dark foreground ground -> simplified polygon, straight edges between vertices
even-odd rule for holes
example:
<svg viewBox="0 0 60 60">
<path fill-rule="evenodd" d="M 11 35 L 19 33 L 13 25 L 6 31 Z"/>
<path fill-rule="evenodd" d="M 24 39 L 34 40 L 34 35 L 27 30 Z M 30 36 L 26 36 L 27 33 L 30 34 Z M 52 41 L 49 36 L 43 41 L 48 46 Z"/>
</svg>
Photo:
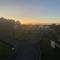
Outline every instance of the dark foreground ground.
<svg viewBox="0 0 60 60">
<path fill-rule="evenodd" d="M 41 52 L 40 48 L 35 47 L 31 44 L 25 45 L 18 44 L 20 45 L 16 45 L 16 54 L 11 57 L 8 59 L 6 60 L 41 60 Z"/>
<path fill-rule="evenodd" d="M 16 54 L 12 56 L 10 56 L 4 60 L 60 60 L 60 49 L 57 48 L 55 49 L 47 47 L 48 45 L 49 44 L 46 45 L 45 43 L 33 44 L 31 43 L 25 44 L 18 41 L 13 40 L 15 41 L 12 40 L 9 40 L 7 41 L 6 39 L 6 42 L 11 43 L 11 41 L 14 46 L 15 44 L 16 50 Z M 0 58 L 0 60 L 1 60 L 1 59 Z"/>
</svg>

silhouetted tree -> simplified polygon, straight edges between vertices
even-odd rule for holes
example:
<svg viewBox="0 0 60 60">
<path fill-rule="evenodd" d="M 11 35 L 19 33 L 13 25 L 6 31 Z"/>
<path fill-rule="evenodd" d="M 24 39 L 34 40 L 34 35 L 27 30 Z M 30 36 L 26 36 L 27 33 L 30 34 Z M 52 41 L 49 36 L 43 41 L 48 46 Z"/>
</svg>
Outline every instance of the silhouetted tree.
<svg viewBox="0 0 60 60">
<path fill-rule="evenodd" d="M 6 19 L 2 17 L 1 19 L 0 17 L 0 38 L 3 38 L 1 39 L 12 37 L 14 31 L 15 21 L 11 19 Z"/>
</svg>

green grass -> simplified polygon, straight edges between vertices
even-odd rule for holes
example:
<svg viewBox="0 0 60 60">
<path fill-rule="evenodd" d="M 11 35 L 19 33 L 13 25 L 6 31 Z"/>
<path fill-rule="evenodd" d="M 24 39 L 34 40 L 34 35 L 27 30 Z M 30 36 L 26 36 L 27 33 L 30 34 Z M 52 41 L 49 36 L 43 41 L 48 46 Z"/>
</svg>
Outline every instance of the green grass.
<svg viewBox="0 0 60 60">
<path fill-rule="evenodd" d="M 4 43 L 0 42 L 0 60 L 4 60 L 6 58 L 12 53 L 11 48 L 11 46 L 6 44 L 7 43 Z"/>
<path fill-rule="evenodd" d="M 42 51 L 42 60 L 58 60 L 56 56 L 58 55 L 59 52 L 55 51 L 55 49 L 51 48 L 51 45 L 50 45 L 50 40 L 49 40 L 50 38 L 48 37 L 49 35 L 47 35 L 47 37 L 44 35 L 44 37 L 42 37 L 40 36 L 40 33 L 39 34 L 37 33 L 38 31 L 33 31 L 31 32 L 32 34 L 37 36 L 37 39 L 39 39 L 40 40 L 41 37 L 41 41 L 38 44 L 35 45 L 36 48 L 37 46 L 40 47 L 41 51 Z M 5 44 L 0 42 L 0 58 L 2 58 L 0 60 L 3 60 L 3 58 L 6 58 L 7 56 L 11 54 L 11 46 L 7 44 Z M 25 44 L 25 43 L 27 43 L 27 39 L 26 39 L 29 34 L 29 33 L 26 33 L 19 30 L 18 31 L 15 31 L 14 36 L 16 38 L 16 40 L 19 40 L 21 43 Z M 40 32 L 40 31 L 39 31 Z M 43 34 L 42 34 L 43 35 Z M 59 56 L 60 56 L 60 55 Z"/>
<path fill-rule="evenodd" d="M 40 46 L 42 53 L 42 60 L 60 60 L 60 49 L 55 48 L 55 49 L 50 46 L 50 40 L 46 40 L 48 39 L 44 40 L 41 40 L 38 46 Z"/>
</svg>

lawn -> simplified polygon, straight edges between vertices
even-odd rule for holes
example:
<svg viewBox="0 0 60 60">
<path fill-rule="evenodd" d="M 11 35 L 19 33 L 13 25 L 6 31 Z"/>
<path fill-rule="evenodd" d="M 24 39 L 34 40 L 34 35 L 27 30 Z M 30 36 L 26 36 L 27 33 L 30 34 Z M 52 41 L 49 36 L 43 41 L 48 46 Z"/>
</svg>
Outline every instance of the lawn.
<svg viewBox="0 0 60 60">
<path fill-rule="evenodd" d="M 60 60 L 60 49 L 54 48 L 53 49 L 50 45 L 50 40 L 41 40 L 39 44 L 40 47 L 42 52 L 42 60 Z"/>
<path fill-rule="evenodd" d="M 6 43 L 0 41 L 0 60 L 3 60 L 9 56 L 10 56 L 11 52 L 12 54 L 12 48 L 11 50 L 12 46 Z"/>
</svg>

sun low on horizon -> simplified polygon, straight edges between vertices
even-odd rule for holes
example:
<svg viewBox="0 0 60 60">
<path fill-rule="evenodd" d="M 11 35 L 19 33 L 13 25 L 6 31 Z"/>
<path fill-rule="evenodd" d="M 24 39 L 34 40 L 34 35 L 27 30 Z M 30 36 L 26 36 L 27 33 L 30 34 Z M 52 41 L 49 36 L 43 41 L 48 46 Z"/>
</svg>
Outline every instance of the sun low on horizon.
<svg viewBox="0 0 60 60">
<path fill-rule="evenodd" d="M 22 24 L 28 25 L 29 24 L 34 24 L 32 25 L 39 24 L 49 24 L 58 23 L 59 25 L 60 22 L 60 18 L 26 18 L 14 17 L 3 17 L 7 19 L 11 19 L 17 21 L 18 21 Z M 58 19 L 59 21 L 59 22 L 57 21 Z"/>
<path fill-rule="evenodd" d="M 14 19 L 15 21 L 19 20 L 21 23 L 22 24 L 43 24 L 56 23 L 60 23 L 60 2 L 59 4 L 60 0 L 0 0 L 0 17 L 4 17 L 10 19 Z"/>
</svg>

